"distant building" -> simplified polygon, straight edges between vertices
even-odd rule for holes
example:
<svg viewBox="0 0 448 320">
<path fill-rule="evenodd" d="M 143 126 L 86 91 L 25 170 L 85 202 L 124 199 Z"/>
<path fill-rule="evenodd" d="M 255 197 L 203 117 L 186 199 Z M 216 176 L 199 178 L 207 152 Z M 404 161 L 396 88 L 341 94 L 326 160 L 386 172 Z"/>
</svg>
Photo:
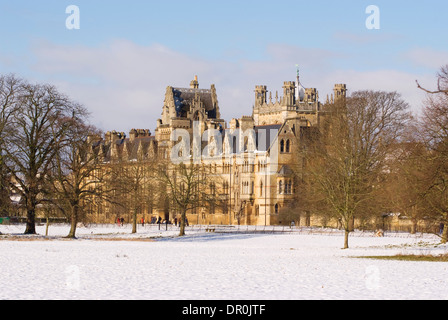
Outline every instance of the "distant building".
<svg viewBox="0 0 448 320">
<path fill-rule="evenodd" d="M 293 219 L 298 224 L 309 223 L 309 217 L 304 216 L 301 222 L 296 217 L 281 215 L 285 211 L 297 206 L 294 195 L 298 192 L 296 180 L 300 178 L 302 163 L 297 151 L 304 136 L 318 127 L 324 112 L 316 88 L 303 88 L 297 73 L 297 80 L 284 82 L 282 96 L 276 92 L 274 97 L 263 85 L 255 86 L 255 100 L 251 115 L 231 120 L 228 124 L 221 116 L 216 87 L 212 84 L 210 89 L 200 89 L 197 75 L 187 88 L 167 87 L 163 104 L 161 117 L 157 122 L 157 126 L 153 135 L 147 130 L 131 130 L 128 136 L 122 132 L 107 132 L 103 138 L 94 141 L 94 149 L 106 164 L 117 158 L 130 163 L 144 158 L 169 159 L 173 148 L 178 142 L 171 139 L 174 130 L 183 130 L 189 134 L 192 142 L 194 133 L 202 135 L 208 130 L 217 130 L 222 138 L 222 152 L 226 157 L 214 153 L 214 165 L 210 181 L 213 186 L 214 176 L 224 182 L 220 186 L 211 188 L 211 192 L 216 193 L 217 205 L 203 207 L 188 212 L 187 217 L 190 223 L 207 224 L 240 224 L 257 225 L 290 224 Z M 146 221 L 150 221 L 153 216 L 172 221 L 179 215 L 174 206 L 150 204 L 142 207 L 139 212 L 139 220 L 142 216 Z M 95 207 L 90 208 L 98 222 L 113 222 L 121 215 L 126 215 L 126 210 L 106 203 L 102 203 Z M 345 85 L 337 84 L 334 88 L 334 96 L 327 98 L 326 103 L 332 103 L 334 99 L 345 96 L 347 90 Z M 230 133 L 238 129 L 242 133 L 234 138 Z M 205 156 L 203 165 L 210 165 Z M 207 143 L 202 141 L 200 149 Z M 265 174 L 267 167 L 270 174 Z"/>
</svg>

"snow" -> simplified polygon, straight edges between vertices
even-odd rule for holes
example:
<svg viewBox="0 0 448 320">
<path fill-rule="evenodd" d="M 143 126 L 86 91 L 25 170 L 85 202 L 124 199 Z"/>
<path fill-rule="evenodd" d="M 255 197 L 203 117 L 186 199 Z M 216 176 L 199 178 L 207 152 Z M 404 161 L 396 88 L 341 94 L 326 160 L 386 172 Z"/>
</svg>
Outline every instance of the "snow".
<svg viewBox="0 0 448 320">
<path fill-rule="evenodd" d="M 52 225 L 49 229 L 49 236 L 24 236 L 25 225 L 0 226 L 0 300 L 14 299 L 117 300 L 313 300 L 359 300 L 448 299 L 448 262 L 419 262 L 361 259 L 356 257 L 378 255 L 394 255 L 400 253 L 442 254 L 448 252 L 447 245 L 439 245 L 439 239 L 432 235 L 387 234 L 381 238 L 374 237 L 371 233 L 354 232 L 349 240 L 350 249 L 342 250 L 343 238 L 341 232 L 321 229 L 293 229 L 293 232 L 263 233 L 247 232 L 255 229 L 243 227 L 231 233 L 205 233 L 205 227 L 188 227 L 186 237 L 177 237 L 178 228 L 170 226 L 167 232 L 164 225 L 160 231 L 157 226 L 139 226 L 137 234 L 132 235 L 130 226 L 91 226 L 78 228 L 76 241 L 61 238 L 69 232 L 69 225 Z M 37 226 L 37 233 L 45 234 L 45 226 Z"/>
</svg>

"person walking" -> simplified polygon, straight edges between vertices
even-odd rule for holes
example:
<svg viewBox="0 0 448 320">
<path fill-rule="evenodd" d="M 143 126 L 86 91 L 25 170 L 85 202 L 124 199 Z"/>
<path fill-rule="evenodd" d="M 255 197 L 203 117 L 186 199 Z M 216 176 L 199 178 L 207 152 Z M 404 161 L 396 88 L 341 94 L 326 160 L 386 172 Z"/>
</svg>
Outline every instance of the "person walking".
<svg viewBox="0 0 448 320">
<path fill-rule="evenodd" d="M 161 222 L 161 217 L 159 216 L 157 221 L 158 227 L 159 231 L 160 230 Z"/>
</svg>

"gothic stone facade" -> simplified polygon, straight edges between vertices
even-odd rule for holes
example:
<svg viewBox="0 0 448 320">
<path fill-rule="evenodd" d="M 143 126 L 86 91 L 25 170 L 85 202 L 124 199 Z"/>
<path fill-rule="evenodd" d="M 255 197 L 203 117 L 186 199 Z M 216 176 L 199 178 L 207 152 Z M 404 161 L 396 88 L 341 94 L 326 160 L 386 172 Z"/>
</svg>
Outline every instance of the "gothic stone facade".
<svg viewBox="0 0 448 320">
<path fill-rule="evenodd" d="M 237 224 L 260 225 L 288 224 L 293 220 L 301 224 L 310 224 L 309 217 L 298 221 L 298 216 L 281 214 L 293 210 L 295 206 L 296 183 L 302 165 L 301 160 L 297 153 L 302 137 L 318 126 L 323 113 L 317 90 L 313 88 L 303 88 L 297 75 L 297 82 L 291 81 L 284 82 L 282 97 L 276 93 L 274 98 L 265 86 L 255 86 L 255 101 L 251 115 L 232 120 L 228 123 L 222 119 L 215 86 L 211 85 L 210 89 L 200 89 L 197 77 L 190 83 L 190 88 L 167 87 L 164 100 L 161 119 L 158 120 L 154 136 L 147 130 L 131 130 L 128 137 L 122 132 L 107 132 L 104 138 L 96 143 L 97 152 L 107 164 L 116 157 L 131 163 L 137 158 L 154 157 L 168 158 L 172 149 L 176 143 L 171 138 L 173 131 L 179 129 L 187 130 L 191 137 L 197 129 L 201 135 L 207 130 L 215 129 L 225 133 L 239 128 L 242 133 L 248 130 L 256 134 L 251 136 L 239 135 L 239 145 L 243 147 L 240 153 L 231 150 L 223 142 L 223 148 L 228 154 L 226 161 L 214 162 L 213 173 L 209 176 L 212 184 L 214 179 L 224 181 L 217 190 L 213 190 L 219 198 L 220 205 L 211 207 L 197 208 L 188 212 L 187 217 L 190 224 Z M 172 221 L 180 215 L 172 205 L 159 206 L 149 205 L 140 207 L 138 220 L 143 217 L 146 222 L 157 216 Z M 103 222 L 114 222 L 118 216 L 126 216 L 126 212 L 104 202 L 100 210 L 92 208 L 97 214 L 95 220 Z M 346 86 L 338 83 L 334 88 L 334 96 L 327 98 L 327 103 L 346 94 Z M 203 165 L 210 165 L 204 157 Z"/>
</svg>

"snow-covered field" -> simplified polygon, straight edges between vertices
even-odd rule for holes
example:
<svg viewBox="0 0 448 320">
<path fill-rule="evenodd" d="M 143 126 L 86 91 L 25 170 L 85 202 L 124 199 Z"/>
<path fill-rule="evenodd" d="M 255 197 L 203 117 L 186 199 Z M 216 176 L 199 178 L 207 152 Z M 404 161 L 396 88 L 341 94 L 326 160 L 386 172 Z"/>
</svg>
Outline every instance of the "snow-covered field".
<svg viewBox="0 0 448 320">
<path fill-rule="evenodd" d="M 248 233 L 244 232 L 228 233 L 207 233 L 204 228 L 187 228 L 187 236 L 179 238 L 177 228 L 171 227 L 169 231 L 152 226 L 139 227 L 137 235 L 130 235 L 131 226 L 95 226 L 78 228 L 78 240 L 67 240 L 60 237 L 68 234 L 69 227 L 65 225 L 50 226 L 49 237 L 19 235 L 25 231 L 24 225 L 0 226 L 0 299 L 30 299 L 175 300 L 249 300 L 358 299 L 413 299 L 448 299 L 448 262 L 412 262 L 359 259 L 358 256 L 386 255 L 405 253 L 439 254 L 448 252 L 448 247 L 438 245 L 439 238 L 429 235 L 391 234 L 379 239 L 370 234 L 355 233 L 349 238 L 350 250 L 341 250 L 343 239 L 339 232 L 301 230 L 289 233 Z M 37 226 L 38 234 L 45 234 L 45 226 Z"/>
</svg>

